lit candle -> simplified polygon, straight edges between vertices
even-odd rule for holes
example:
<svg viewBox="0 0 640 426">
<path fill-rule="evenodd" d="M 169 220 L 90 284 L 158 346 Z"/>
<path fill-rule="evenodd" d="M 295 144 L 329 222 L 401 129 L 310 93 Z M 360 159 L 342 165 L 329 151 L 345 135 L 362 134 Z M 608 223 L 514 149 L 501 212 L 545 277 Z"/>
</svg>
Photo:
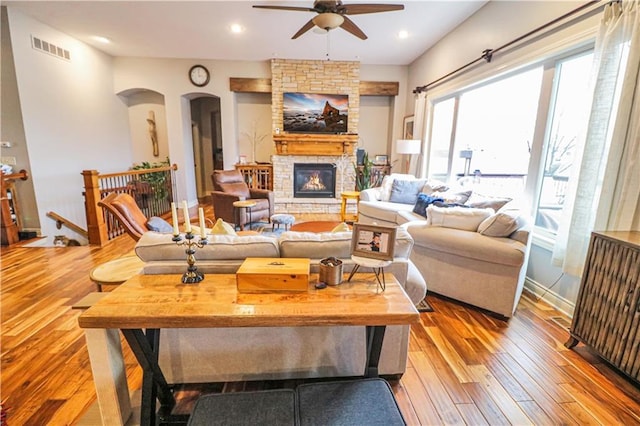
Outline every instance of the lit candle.
<svg viewBox="0 0 640 426">
<path fill-rule="evenodd" d="M 205 239 L 206 237 L 205 221 L 203 208 L 199 208 L 198 213 L 199 211 L 199 217 L 200 235 L 201 239 Z"/>
<path fill-rule="evenodd" d="M 175 202 L 171 202 L 172 221 L 173 229 L 173 234 L 174 236 L 179 235 L 178 219 L 177 210 Z"/>
<path fill-rule="evenodd" d="M 183 210 L 185 225 L 184 223 L 184 228 L 185 232 L 190 233 L 191 231 L 191 226 L 190 222 L 188 205 L 186 200 L 183 200 Z"/>
</svg>

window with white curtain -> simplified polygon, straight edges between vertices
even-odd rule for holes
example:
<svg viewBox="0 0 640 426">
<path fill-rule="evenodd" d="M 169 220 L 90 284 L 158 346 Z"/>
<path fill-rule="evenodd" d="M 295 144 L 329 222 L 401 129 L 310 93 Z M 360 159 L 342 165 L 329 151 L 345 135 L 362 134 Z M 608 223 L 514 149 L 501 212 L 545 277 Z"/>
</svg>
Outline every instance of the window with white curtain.
<svg viewBox="0 0 640 426">
<path fill-rule="evenodd" d="M 476 192 L 489 196 L 504 196 L 529 201 L 536 217 L 536 232 L 553 240 L 557 227 L 557 218 L 563 208 L 569 208 L 564 197 L 572 163 L 581 160 L 575 157 L 576 142 L 588 120 L 587 114 L 590 109 L 588 90 L 593 56 L 591 47 L 579 51 L 545 60 L 526 68 L 460 91 L 433 103 L 432 110 L 428 165 L 428 177 L 471 188 Z M 526 194 L 525 189 L 535 187 L 535 194 Z M 536 185 L 526 185 L 531 178 Z"/>
</svg>

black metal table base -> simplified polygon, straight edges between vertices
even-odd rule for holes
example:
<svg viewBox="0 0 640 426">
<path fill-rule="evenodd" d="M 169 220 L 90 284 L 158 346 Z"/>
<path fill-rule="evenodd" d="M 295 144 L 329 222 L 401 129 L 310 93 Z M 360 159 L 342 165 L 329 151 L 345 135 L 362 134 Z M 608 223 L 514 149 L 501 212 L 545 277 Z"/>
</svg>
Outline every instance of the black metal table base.
<svg viewBox="0 0 640 426">
<path fill-rule="evenodd" d="M 172 389 L 167 382 L 158 363 L 160 329 L 147 329 L 145 333 L 142 329 L 123 329 L 122 332 L 143 371 L 140 426 L 173 425 L 184 425 L 188 423 L 189 415 L 173 415 L 172 411 L 176 404 Z M 368 378 L 378 377 L 378 367 L 386 326 L 366 326 L 366 360 L 364 376 Z M 156 400 L 160 401 L 160 408 L 156 414 Z"/>
</svg>

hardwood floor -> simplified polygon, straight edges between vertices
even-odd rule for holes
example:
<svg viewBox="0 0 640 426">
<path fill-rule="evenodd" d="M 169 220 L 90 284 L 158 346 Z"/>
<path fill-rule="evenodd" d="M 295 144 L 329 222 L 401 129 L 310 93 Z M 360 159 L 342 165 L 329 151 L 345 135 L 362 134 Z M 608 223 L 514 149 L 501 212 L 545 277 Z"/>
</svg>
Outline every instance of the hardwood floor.
<svg viewBox="0 0 640 426">
<path fill-rule="evenodd" d="M 507 323 L 470 307 L 434 296 L 427 297 L 435 312 L 421 314 L 421 325 L 412 328 L 407 371 L 400 381 L 391 385 L 408 424 L 452 424 L 565 424 L 640 425 L 640 388 L 627 381 L 581 344 L 574 351 L 565 348 L 567 318 L 547 305 L 525 294 L 520 303 L 516 315 Z M 96 399 L 84 337 L 77 324 L 78 310 L 71 309 L 72 304 L 96 288 L 87 275 L 94 266 L 130 252 L 135 243 L 124 235 L 105 247 L 31 248 L 2 248 L 1 318 L 2 322 L 2 401 L 8 412 L 8 425 L 75 425 Z M 140 387 L 140 369 L 124 343 L 128 376 L 132 390 Z M 261 382 L 225 384 L 227 391 L 291 385 L 292 380 L 278 384 Z M 185 390 L 182 395 L 189 406 L 196 396 Z M 223 385 L 213 385 L 211 391 L 220 391 Z"/>
</svg>

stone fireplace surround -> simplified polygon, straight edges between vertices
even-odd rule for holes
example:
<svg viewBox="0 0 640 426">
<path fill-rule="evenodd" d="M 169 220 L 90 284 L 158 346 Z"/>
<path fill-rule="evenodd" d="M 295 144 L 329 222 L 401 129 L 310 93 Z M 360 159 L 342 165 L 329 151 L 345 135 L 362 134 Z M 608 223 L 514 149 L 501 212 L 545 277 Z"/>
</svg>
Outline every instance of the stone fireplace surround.
<svg viewBox="0 0 640 426">
<path fill-rule="evenodd" d="M 274 180 L 273 185 L 275 204 L 274 209 L 276 213 L 307 213 L 330 214 L 339 214 L 341 202 L 340 194 L 344 191 L 355 190 L 355 171 L 353 165 L 356 160 L 355 155 L 346 155 L 340 156 L 313 156 L 279 155 L 272 156 Z M 336 163 L 336 198 L 294 198 L 293 194 L 294 190 L 294 163 Z M 348 213 L 355 214 L 355 205 L 351 203 L 348 207 Z"/>
<path fill-rule="evenodd" d="M 341 203 L 340 194 L 344 191 L 355 189 L 355 147 L 357 140 L 360 106 L 360 63 L 356 61 L 335 61 L 272 59 L 271 64 L 272 104 L 272 123 L 273 139 L 279 147 L 276 155 L 272 155 L 273 170 L 274 212 L 279 213 L 298 213 L 339 214 Z M 349 98 L 348 128 L 351 135 L 332 135 L 289 135 L 279 133 L 283 126 L 283 92 L 348 94 Z M 335 198 L 293 198 L 293 163 L 336 163 L 336 179 Z M 348 207 L 351 213 L 355 213 L 355 206 L 352 202 Z M 316 153 L 314 148 L 322 144 L 322 149 Z"/>
</svg>

